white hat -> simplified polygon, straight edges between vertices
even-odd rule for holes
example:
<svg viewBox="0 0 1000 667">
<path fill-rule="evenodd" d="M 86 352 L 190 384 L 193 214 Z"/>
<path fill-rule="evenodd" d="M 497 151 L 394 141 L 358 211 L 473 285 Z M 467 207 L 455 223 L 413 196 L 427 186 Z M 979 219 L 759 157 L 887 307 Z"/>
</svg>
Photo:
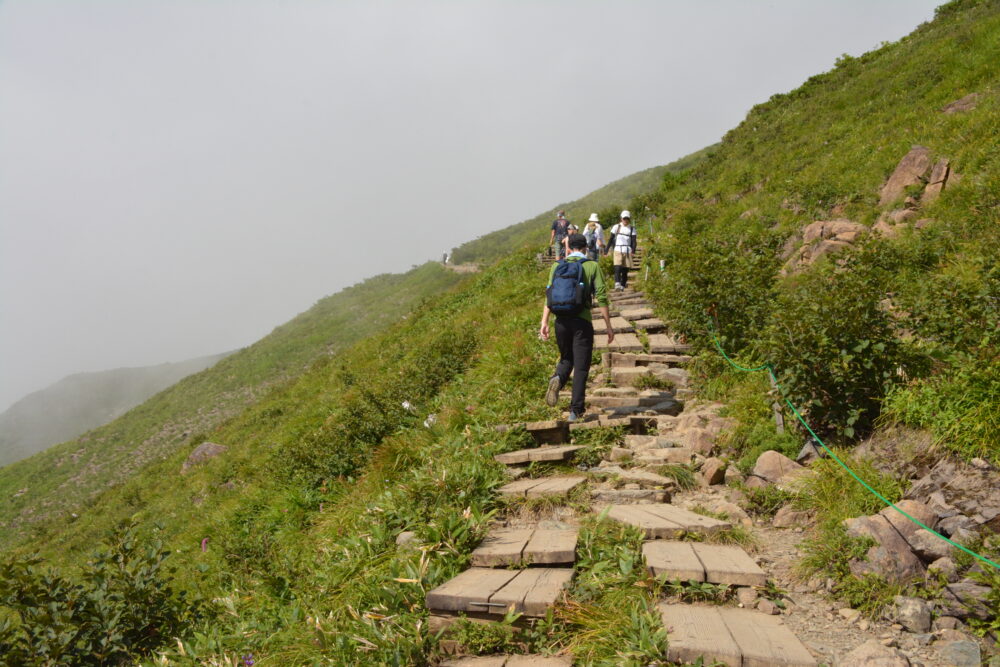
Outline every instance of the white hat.
<svg viewBox="0 0 1000 667">
<path fill-rule="evenodd" d="M 621 213 L 620 217 L 623 218 L 631 218 L 630 212 L 627 210 L 623 210 Z"/>
<path fill-rule="evenodd" d="M 598 214 L 596 213 L 592 213 L 589 218 L 588 222 L 599 222 Z"/>
</svg>

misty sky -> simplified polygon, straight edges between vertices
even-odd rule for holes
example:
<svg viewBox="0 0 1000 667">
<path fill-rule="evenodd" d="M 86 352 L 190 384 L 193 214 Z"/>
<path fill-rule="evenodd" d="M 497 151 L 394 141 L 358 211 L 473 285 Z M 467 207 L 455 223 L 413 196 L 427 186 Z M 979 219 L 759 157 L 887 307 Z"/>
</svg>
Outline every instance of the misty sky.
<svg viewBox="0 0 1000 667">
<path fill-rule="evenodd" d="M 537 214 L 642 168 L 666 163 L 714 142 L 754 105 L 832 67 L 840 53 L 857 55 L 902 36 L 932 16 L 936 0 L 725 0 L 421 2 L 276 1 L 272 2 L 0 0 L 0 408 L 72 372 L 175 361 L 246 346 L 323 297 L 373 274 L 405 270 L 467 240 Z"/>
</svg>

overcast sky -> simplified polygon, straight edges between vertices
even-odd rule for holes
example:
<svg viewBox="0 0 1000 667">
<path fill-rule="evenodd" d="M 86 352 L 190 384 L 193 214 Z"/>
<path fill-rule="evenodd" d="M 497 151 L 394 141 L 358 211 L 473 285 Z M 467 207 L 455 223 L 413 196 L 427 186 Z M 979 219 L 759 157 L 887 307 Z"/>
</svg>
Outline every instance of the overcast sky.
<svg viewBox="0 0 1000 667">
<path fill-rule="evenodd" d="M 476 236 L 525 219 L 637 170 L 664 164 L 716 141 L 754 105 L 831 67 L 842 52 L 857 55 L 902 36 L 932 16 L 936 0 L 725 0 L 421 2 L 275 1 L 271 2 L 0 0 L 0 408 L 73 372 L 175 361 L 246 346 L 326 295 L 377 273 L 403 271 Z"/>
</svg>

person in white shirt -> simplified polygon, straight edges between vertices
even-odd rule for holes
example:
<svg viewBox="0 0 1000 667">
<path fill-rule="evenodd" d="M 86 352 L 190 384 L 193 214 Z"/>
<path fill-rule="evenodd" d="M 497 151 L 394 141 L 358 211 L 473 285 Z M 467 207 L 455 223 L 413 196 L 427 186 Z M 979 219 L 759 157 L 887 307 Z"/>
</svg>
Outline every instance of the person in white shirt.
<svg viewBox="0 0 1000 667">
<path fill-rule="evenodd" d="M 609 246 L 613 251 L 615 291 L 624 291 L 627 285 L 628 271 L 632 266 L 632 262 L 637 243 L 637 232 L 631 224 L 630 214 L 629 210 L 622 210 L 619 222 L 610 229 Z"/>
<path fill-rule="evenodd" d="M 603 229 L 600 223 L 597 213 L 592 213 L 587 223 L 584 227 L 583 234 L 588 242 L 588 246 L 587 255 L 589 259 L 596 261 L 604 249 L 605 245 Z"/>
</svg>

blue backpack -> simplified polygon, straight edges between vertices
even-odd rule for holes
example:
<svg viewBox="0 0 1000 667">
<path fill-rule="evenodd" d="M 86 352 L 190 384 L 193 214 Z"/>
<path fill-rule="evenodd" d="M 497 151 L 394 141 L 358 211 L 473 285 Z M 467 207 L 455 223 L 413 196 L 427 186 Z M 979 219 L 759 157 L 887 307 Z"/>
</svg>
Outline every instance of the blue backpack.
<svg viewBox="0 0 1000 667">
<path fill-rule="evenodd" d="M 547 302 L 550 311 L 556 315 L 577 315 L 586 307 L 590 306 L 590 289 L 586 282 L 583 265 L 587 260 L 575 261 L 559 260 L 553 274 L 551 284 L 546 290 Z"/>
</svg>

